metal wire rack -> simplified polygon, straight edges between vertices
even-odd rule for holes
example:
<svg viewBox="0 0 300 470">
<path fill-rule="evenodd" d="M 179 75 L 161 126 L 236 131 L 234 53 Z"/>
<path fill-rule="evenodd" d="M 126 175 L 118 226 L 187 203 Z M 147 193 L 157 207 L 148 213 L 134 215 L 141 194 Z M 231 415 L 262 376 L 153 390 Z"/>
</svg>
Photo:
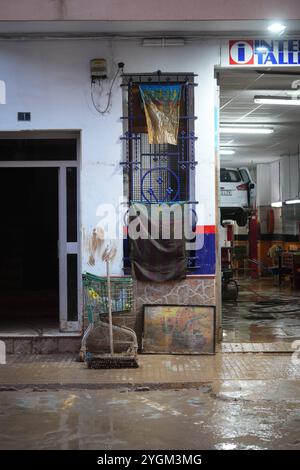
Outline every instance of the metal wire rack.
<svg viewBox="0 0 300 470">
<path fill-rule="evenodd" d="M 83 276 L 84 306 L 86 307 L 87 313 L 95 318 L 96 315 L 107 314 L 108 312 L 108 299 L 107 278 L 94 275 L 90 273 L 85 273 Z M 133 282 L 131 277 L 110 277 L 111 287 L 112 311 L 113 313 L 130 311 L 132 307 L 132 303 L 133 297 L 132 293 L 133 287 Z"/>
</svg>

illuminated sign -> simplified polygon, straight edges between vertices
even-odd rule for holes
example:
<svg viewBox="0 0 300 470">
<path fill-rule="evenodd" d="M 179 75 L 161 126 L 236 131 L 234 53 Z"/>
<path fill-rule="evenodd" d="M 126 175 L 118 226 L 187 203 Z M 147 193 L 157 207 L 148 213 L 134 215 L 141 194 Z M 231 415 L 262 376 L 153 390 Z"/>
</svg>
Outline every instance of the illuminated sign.
<svg viewBox="0 0 300 470">
<path fill-rule="evenodd" d="M 221 66 L 228 66 L 300 66 L 300 39 L 280 39 L 276 40 L 258 39 L 243 39 L 241 40 L 230 40 L 223 44 Z"/>
</svg>

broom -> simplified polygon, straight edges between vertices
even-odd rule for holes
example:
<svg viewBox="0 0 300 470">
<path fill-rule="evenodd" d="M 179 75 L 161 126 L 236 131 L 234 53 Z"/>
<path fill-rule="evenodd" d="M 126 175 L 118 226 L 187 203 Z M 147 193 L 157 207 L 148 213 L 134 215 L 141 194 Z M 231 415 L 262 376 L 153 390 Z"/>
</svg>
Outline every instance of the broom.
<svg viewBox="0 0 300 470">
<path fill-rule="evenodd" d="M 113 325 L 112 316 L 112 301 L 111 290 L 110 267 L 110 262 L 115 254 L 115 249 L 107 247 L 106 248 L 102 256 L 102 260 L 106 262 L 107 287 L 108 297 L 108 318 L 109 340 L 110 354 L 87 354 L 86 360 L 89 368 L 97 369 L 118 368 L 138 368 L 137 355 L 137 348 L 138 348 L 136 335 L 134 331 L 127 327 L 121 327 Z M 132 340 L 131 347 L 126 352 L 118 353 L 114 352 L 113 330 L 130 336 Z"/>
</svg>

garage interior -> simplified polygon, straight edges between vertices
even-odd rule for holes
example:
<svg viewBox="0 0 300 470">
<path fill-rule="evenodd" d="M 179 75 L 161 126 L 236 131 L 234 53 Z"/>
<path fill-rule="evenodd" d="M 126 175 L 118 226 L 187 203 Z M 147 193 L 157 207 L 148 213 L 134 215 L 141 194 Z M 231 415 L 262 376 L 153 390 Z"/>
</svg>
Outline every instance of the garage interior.
<svg viewBox="0 0 300 470">
<path fill-rule="evenodd" d="M 255 200 L 246 224 L 242 226 L 235 220 L 229 220 L 222 211 L 225 194 L 234 194 L 226 191 L 226 184 L 220 183 L 221 226 L 219 231 L 222 266 L 222 290 L 223 350 L 252 348 L 273 351 L 290 350 L 292 343 L 300 334 L 300 188 L 299 175 L 300 163 L 299 148 L 300 112 L 298 97 L 300 93 L 300 72 L 286 68 L 275 69 L 269 68 L 257 70 L 250 69 L 220 70 L 218 76 L 220 88 L 220 168 L 227 169 L 247 168 L 255 185 Z M 277 104 L 276 99 L 284 98 L 287 104 Z M 296 99 L 298 103 L 289 103 Z"/>
</svg>

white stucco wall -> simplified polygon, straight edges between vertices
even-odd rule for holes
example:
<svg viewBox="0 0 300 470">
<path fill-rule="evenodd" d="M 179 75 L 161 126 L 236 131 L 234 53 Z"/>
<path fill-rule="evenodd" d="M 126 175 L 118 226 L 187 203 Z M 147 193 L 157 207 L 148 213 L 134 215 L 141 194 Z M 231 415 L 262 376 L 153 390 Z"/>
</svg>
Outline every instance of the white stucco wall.
<svg viewBox="0 0 300 470">
<path fill-rule="evenodd" d="M 271 204 L 271 181 L 270 164 L 258 164 L 256 168 L 257 174 L 257 198 L 256 203 L 258 207 L 263 206 L 267 206 Z"/>
<path fill-rule="evenodd" d="M 273 202 L 282 201 L 284 202 L 289 199 L 294 199 L 298 198 L 300 189 L 299 180 L 299 160 L 298 155 L 285 155 L 279 160 L 270 163 L 258 164 L 257 167 L 257 206 L 269 205 Z"/>
<path fill-rule="evenodd" d="M 109 63 L 125 62 L 125 73 L 153 72 L 159 69 L 165 72 L 193 72 L 198 74 L 198 86 L 195 91 L 195 113 L 198 117 L 195 124 L 195 129 L 198 140 L 196 144 L 196 157 L 198 164 L 196 171 L 196 198 L 199 202 L 200 225 L 215 225 L 215 174 L 214 151 L 214 110 L 215 94 L 214 65 L 220 62 L 220 49 L 218 41 L 199 42 L 177 48 L 142 48 L 136 41 L 64 40 L 60 41 L 36 41 L 0 42 L 0 79 L 6 82 L 6 105 L 0 106 L 0 131 L 41 130 L 81 130 L 81 221 L 85 234 L 89 235 L 97 224 L 96 209 L 100 203 L 111 203 L 118 206 L 119 198 L 123 193 L 123 181 L 122 170 L 119 164 L 122 157 L 122 147 L 119 139 L 122 133 L 122 93 L 118 83 L 114 88 L 111 111 L 106 115 L 101 117 L 92 106 L 90 95 L 90 78 L 89 63 L 92 58 L 105 58 Z M 104 267 L 98 256 L 95 267 L 88 266 L 88 252 L 83 246 L 82 269 L 101 274 L 104 273 Z M 117 253 L 112 268 L 112 274 L 122 274 L 122 240 L 116 240 Z M 31 123 L 17 122 L 17 111 L 31 111 Z"/>
</svg>

